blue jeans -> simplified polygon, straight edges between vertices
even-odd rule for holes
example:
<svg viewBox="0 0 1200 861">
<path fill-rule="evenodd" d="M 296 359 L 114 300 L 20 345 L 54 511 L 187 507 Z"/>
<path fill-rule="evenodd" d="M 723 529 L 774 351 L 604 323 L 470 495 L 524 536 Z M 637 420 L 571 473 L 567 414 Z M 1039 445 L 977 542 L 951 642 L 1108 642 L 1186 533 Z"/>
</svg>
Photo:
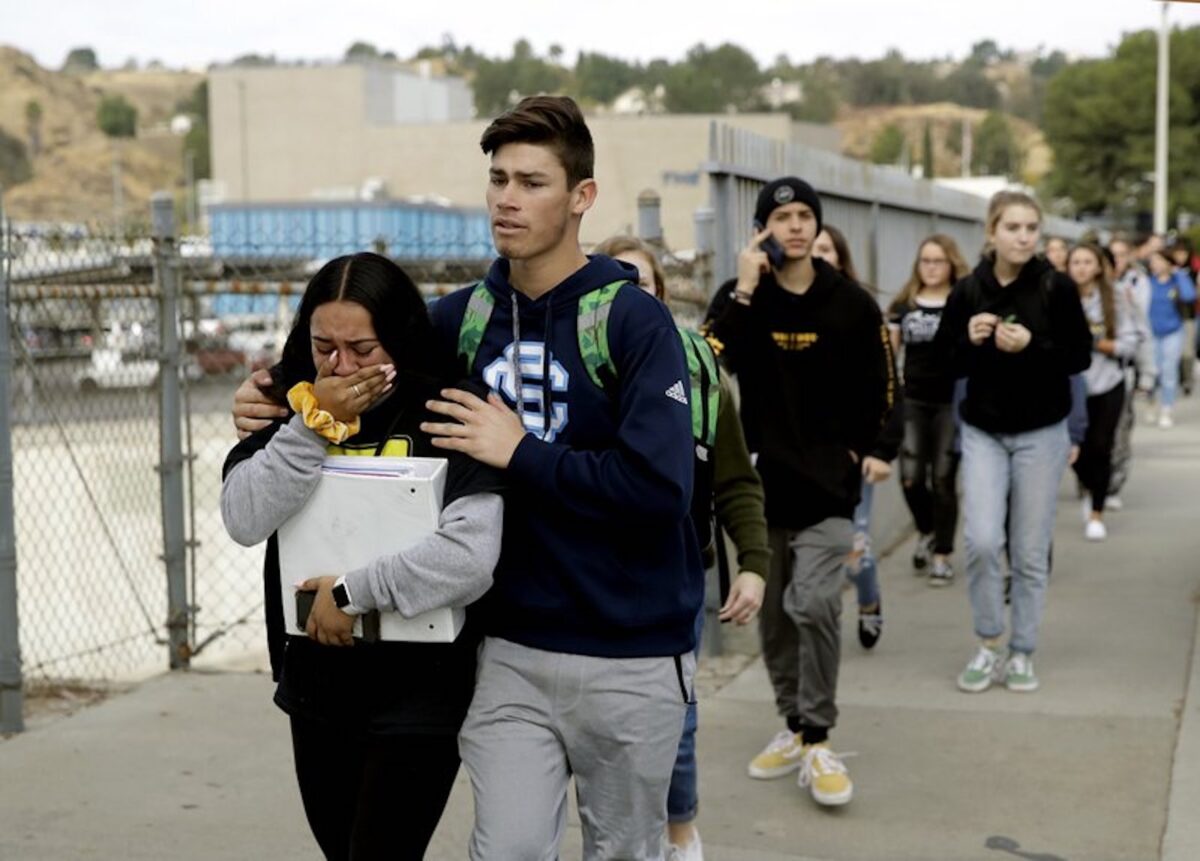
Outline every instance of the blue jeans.
<svg viewBox="0 0 1200 861">
<path fill-rule="evenodd" d="M 695 740 L 698 723 L 698 704 L 694 701 L 687 705 L 684 727 L 670 781 L 667 800 L 668 823 L 692 822 L 698 813 L 698 771 Z M 696 621 L 696 655 L 699 656 L 701 634 L 704 622 L 704 610 L 703 605 Z"/>
<path fill-rule="evenodd" d="M 1171 408 L 1174 404 L 1179 383 L 1180 363 L 1183 345 L 1184 329 L 1180 329 L 1167 335 L 1154 337 L 1154 358 L 1159 378 L 1161 406 Z"/>
<path fill-rule="evenodd" d="M 870 532 L 874 489 L 874 485 L 864 480 L 861 486 L 861 496 L 860 501 L 853 514 L 853 539 L 855 552 L 861 552 L 861 556 L 847 565 L 847 575 L 857 588 L 858 607 L 873 606 L 880 600 L 880 591 L 876 559 L 873 554 Z"/>
<path fill-rule="evenodd" d="M 997 639 L 1005 633 L 1004 583 L 1000 567 L 1006 544 L 1006 519 L 1009 525 L 1012 623 L 1009 649 L 1028 654 L 1035 652 L 1044 606 L 1058 491 L 1068 458 L 1070 443 L 1065 420 L 1050 426 L 1019 434 L 991 434 L 966 423 L 962 423 L 964 528 L 968 588 L 976 635 L 982 639 Z"/>
</svg>

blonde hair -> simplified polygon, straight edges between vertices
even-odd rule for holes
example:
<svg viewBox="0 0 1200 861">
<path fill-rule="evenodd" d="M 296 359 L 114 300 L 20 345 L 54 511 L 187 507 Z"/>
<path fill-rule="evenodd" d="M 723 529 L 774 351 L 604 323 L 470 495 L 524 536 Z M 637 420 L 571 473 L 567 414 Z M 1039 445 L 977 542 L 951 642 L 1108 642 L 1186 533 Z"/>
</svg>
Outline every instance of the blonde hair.
<svg viewBox="0 0 1200 861">
<path fill-rule="evenodd" d="M 594 253 L 612 257 L 627 253 L 638 253 L 643 255 L 650 261 L 654 282 L 654 294 L 660 301 L 664 301 L 666 296 L 665 277 L 665 272 L 654 249 L 646 242 L 632 235 L 618 235 L 607 238 L 592 249 Z"/>
<path fill-rule="evenodd" d="M 944 234 L 932 234 L 924 239 L 918 246 L 917 255 L 914 261 L 911 275 L 892 302 L 891 309 L 897 310 L 912 303 L 923 285 L 920 276 L 920 255 L 924 247 L 929 244 L 937 245 L 946 255 L 951 267 L 950 286 L 966 275 L 971 270 L 953 238 Z"/>
<path fill-rule="evenodd" d="M 1011 206 L 1024 206 L 1032 209 L 1037 213 L 1039 225 L 1043 218 L 1043 212 L 1040 205 L 1035 198 L 1025 192 L 1013 190 L 1003 190 L 994 194 L 989 201 L 985 223 L 985 232 L 988 237 L 994 232 L 1005 211 Z M 986 238 L 983 252 L 984 256 L 994 256 L 994 250 L 990 238 Z"/>
</svg>

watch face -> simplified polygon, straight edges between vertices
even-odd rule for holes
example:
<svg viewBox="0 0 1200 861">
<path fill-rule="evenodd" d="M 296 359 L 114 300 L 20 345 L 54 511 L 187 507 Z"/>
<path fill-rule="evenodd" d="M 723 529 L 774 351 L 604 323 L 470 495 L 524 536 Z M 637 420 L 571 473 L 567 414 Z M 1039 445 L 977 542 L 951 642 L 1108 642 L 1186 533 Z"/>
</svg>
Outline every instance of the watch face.
<svg viewBox="0 0 1200 861">
<path fill-rule="evenodd" d="M 348 606 L 350 602 L 347 591 L 344 584 L 339 584 L 333 587 L 332 594 L 336 605 L 339 609 Z"/>
</svg>

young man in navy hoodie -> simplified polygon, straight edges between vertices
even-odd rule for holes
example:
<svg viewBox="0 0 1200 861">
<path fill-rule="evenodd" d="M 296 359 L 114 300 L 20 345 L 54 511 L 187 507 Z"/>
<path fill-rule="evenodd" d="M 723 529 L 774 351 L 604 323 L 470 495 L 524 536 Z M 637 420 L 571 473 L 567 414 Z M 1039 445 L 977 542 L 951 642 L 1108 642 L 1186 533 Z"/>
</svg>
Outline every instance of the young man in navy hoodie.
<svg viewBox="0 0 1200 861">
<path fill-rule="evenodd" d="M 702 563 L 688 511 L 692 490 L 693 447 L 685 357 L 672 318 L 664 306 L 629 282 L 629 270 L 606 256 L 586 257 L 579 245 L 580 220 L 596 199 L 592 139 L 578 107 L 568 97 L 529 97 L 487 127 L 480 146 L 491 157 L 487 198 L 498 253 L 482 288 L 467 288 L 440 300 L 433 308 L 434 325 L 446 343 L 456 344 L 468 372 L 493 390 L 486 400 L 451 389 L 429 407 L 448 419 L 423 425 L 439 445 L 505 470 L 509 483 L 501 555 L 492 589 L 480 604 L 488 635 L 481 650 L 476 693 L 460 735 L 460 750 L 475 792 L 476 822 L 469 849 L 472 860 L 555 858 L 565 826 L 567 781 L 575 776 L 586 858 L 658 859 L 666 820 L 666 795 L 694 674 L 694 623 L 702 595 Z M 611 372 L 595 381 L 586 355 L 596 347 L 578 332 L 598 315 L 607 321 L 595 329 L 606 342 Z M 472 347 L 464 350 L 463 331 L 474 328 Z"/>
</svg>

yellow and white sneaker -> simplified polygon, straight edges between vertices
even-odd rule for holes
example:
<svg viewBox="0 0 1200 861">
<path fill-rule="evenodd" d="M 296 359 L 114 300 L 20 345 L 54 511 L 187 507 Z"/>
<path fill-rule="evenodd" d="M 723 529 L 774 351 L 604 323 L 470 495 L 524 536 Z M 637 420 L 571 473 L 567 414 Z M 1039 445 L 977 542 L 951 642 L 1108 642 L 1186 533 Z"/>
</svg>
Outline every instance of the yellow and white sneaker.
<svg viewBox="0 0 1200 861">
<path fill-rule="evenodd" d="M 758 779 L 772 779 L 786 775 L 800 767 L 804 756 L 804 749 L 801 742 L 801 735 L 784 729 L 776 735 L 771 741 L 750 763 L 748 769 L 749 776 Z"/>
<path fill-rule="evenodd" d="M 849 803 L 853 794 L 853 785 L 841 757 L 849 754 L 837 754 L 832 751 L 827 742 L 803 746 L 803 758 L 798 780 L 798 785 L 802 788 L 808 787 L 815 802 L 828 806 L 837 806 Z"/>
</svg>

